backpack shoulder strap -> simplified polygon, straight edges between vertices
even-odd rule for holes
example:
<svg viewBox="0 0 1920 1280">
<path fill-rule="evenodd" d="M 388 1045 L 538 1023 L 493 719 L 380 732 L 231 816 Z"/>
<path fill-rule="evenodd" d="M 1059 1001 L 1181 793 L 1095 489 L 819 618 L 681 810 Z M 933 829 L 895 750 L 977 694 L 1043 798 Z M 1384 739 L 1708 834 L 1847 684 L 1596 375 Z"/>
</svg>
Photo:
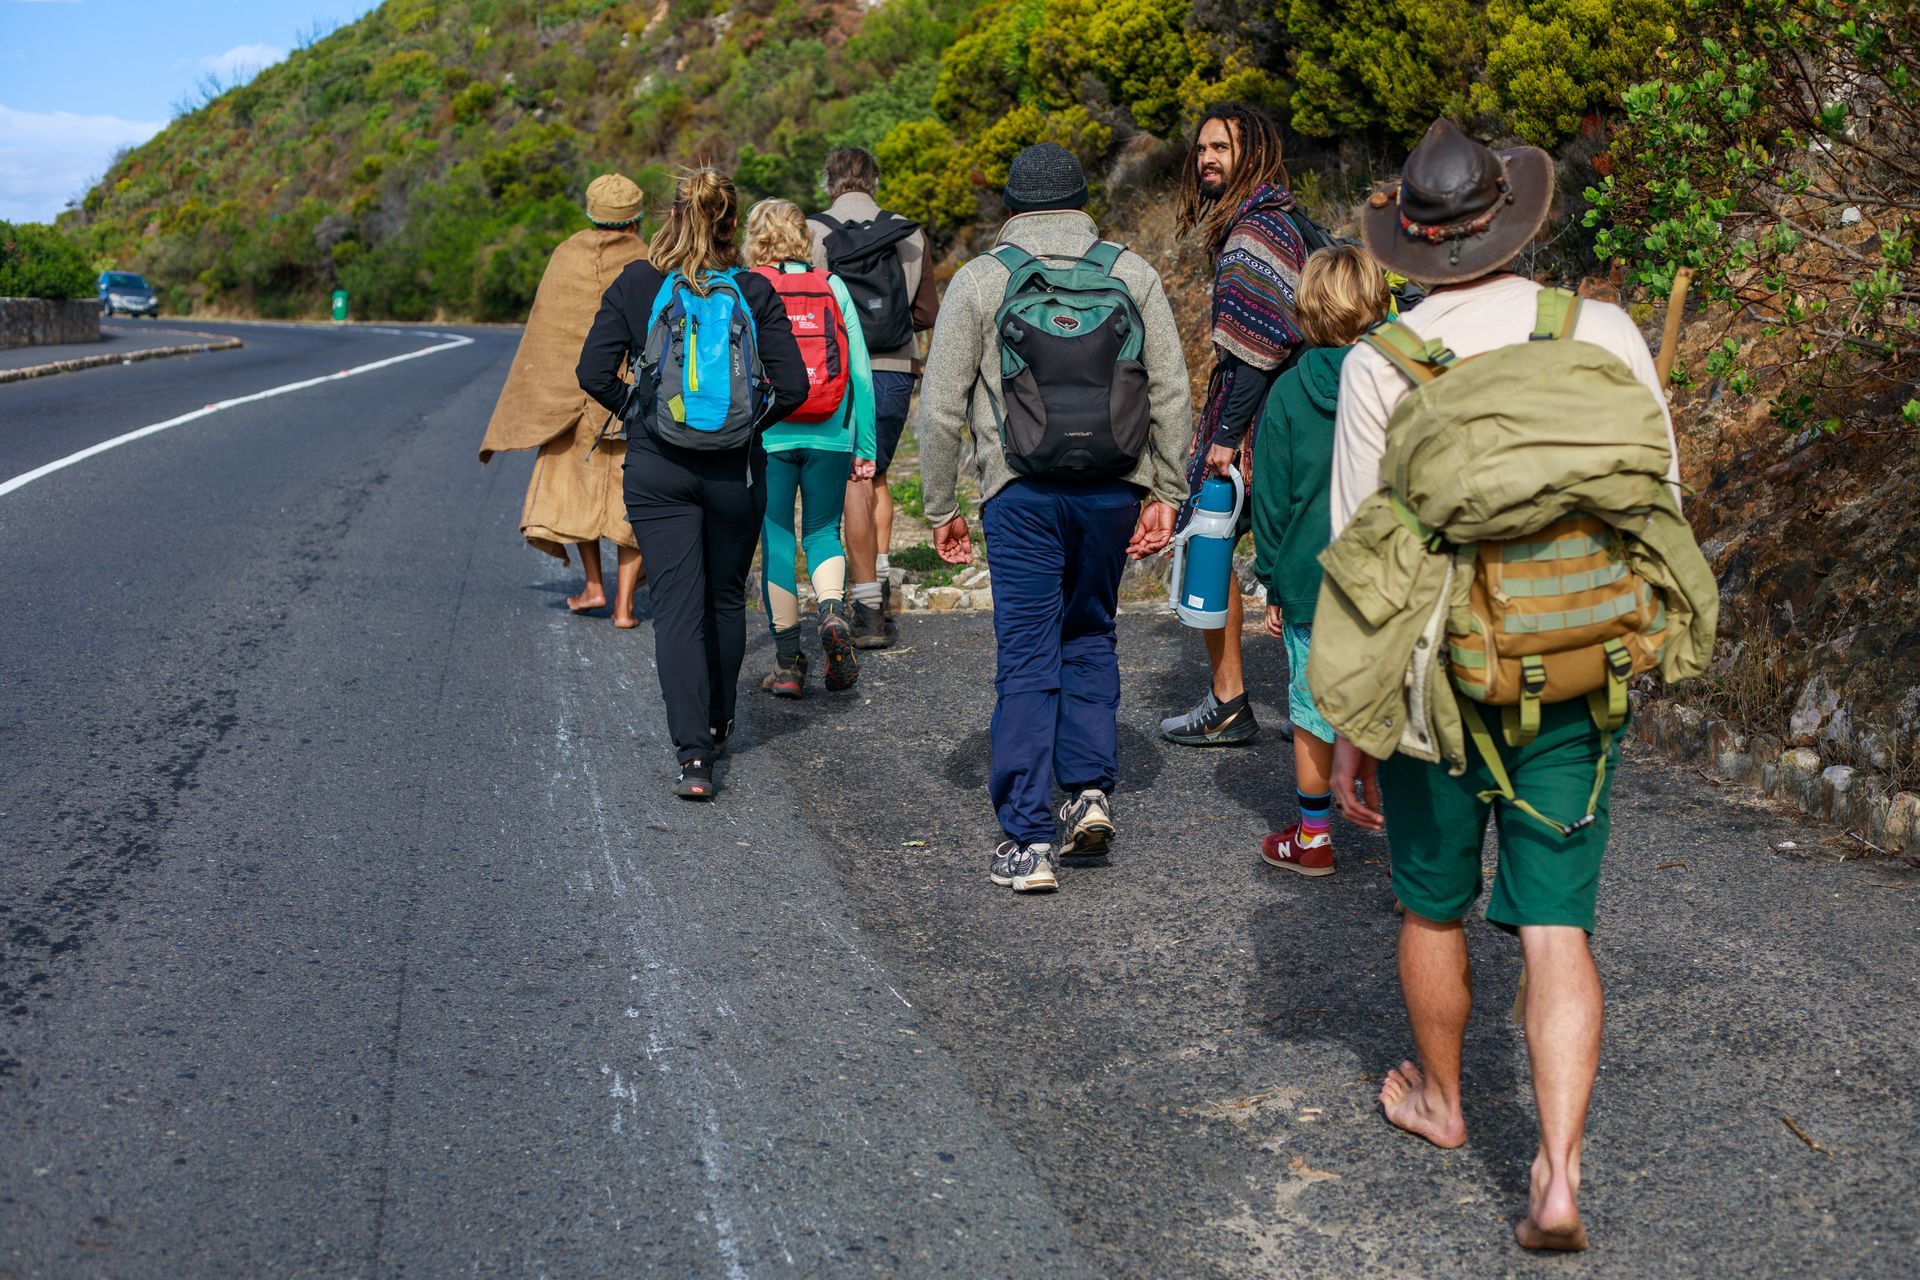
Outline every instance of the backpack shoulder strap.
<svg viewBox="0 0 1920 1280">
<path fill-rule="evenodd" d="M 1024 267 L 1037 261 L 1033 256 L 1017 246 L 1010 243 L 1002 242 L 989 251 L 989 255 L 997 260 L 1011 273 L 1017 273 Z"/>
<path fill-rule="evenodd" d="M 1441 344 L 1423 339 L 1405 324 L 1394 319 L 1377 325 L 1361 338 L 1361 342 L 1379 353 L 1416 387 L 1423 385 L 1439 376 L 1454 361 L 1453 353 Z"/>
<path fill-rule="evenodd" d="M 1530 336 L 1531 341 L 1548 341 L 1565 339 L 1571 336 L 1577 323 L 1581 302 L 1578 295 L 1564 288 L 1541 289 L 1537 296 L 1536 309 L 1536 324 Z"/>
<path fill-rule="evenodd" d="M 678 271 L 674 271 L 666 275 L 656 293 L 648 318 L 647 329 L 651 331 L 662 315 L 671 304 L 675 293 L 683 278 Z"/>
<path fill-rule="evenodd" d="M 823 212 L 812 216 L 811 220 L 819 223 L 826 227 L 830 233 L 841 230 L 844 224 L 839 219 Z"/>
<path fill-rule="evenodd" d="M 1098 240 L 1083 256 L 1084 260 L 1098 267 L 1106 274 L 1110 276 L 1121 255 L 1125 250 L 1125 246 L 1107 240 Z"/>
</svg>

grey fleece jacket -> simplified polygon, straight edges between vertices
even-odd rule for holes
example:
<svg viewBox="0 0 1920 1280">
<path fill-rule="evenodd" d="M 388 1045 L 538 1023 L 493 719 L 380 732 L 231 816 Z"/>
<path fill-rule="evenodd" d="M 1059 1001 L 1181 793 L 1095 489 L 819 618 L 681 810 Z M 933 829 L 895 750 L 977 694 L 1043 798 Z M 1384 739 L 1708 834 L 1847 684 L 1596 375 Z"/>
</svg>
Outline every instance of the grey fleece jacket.
<svg viewBox="0 0 1920 1280">
<path fill-rule="evenodd" d="M 921 391 L 917 429 L 925 512 L 936 529 L 957 514 L 956 480 L 965 431 L 972 431 L 983 501 L 989 500 L 1015 476 L 1006 463 L 988 397 L 970 394 L 980 380 L 1000 404 L 1006 402 L 1000 383 L 1000 345 L 994 322 L 1010 274 L 996 259 L 984 254 L 964 264 L 949 283 L 934 329 Z M 1133 296 L 1145 325 L 1143 361 L 1148 373 L 1151 429 L 1147 448 L 1127 480 L 1150 491 L 1158 499 L 1178 507 L 1189 496 L 1184 471 L 1191 442 L 1191 403 L 1188 373 L 1173 314 L 1156 270 L 1131 251 L 1121 254 L 1113 271 Z M 1099 239 L 1092 217 L 1076 209 L 1018 214 L 1004 223 L 998 238 L 1036 256 L 1080 257 Z"/>
</svg>

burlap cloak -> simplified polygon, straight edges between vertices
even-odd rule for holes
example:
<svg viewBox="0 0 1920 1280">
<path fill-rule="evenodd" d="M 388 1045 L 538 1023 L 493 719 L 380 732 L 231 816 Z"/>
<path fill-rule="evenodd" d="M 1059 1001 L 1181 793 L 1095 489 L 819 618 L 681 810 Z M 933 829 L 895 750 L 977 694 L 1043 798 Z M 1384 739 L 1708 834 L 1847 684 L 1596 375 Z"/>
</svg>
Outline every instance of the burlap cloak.
<svg viewBox="0 0 1920 1280">
<path fill-rule="evenodd" d="M 604 292 L 627 264 L 645 256 L 645 245 L 631 230 L 587 229 L 558 245 L 542 278 L 506 383 L 494 409 L 478 456 L 484 464 L 497 451 L 538 449 L 520 525 L 528 544 L 564 560 L 564 544 L 606 538 L 626 547 L 637 546 L 626 517 L 620 484 L 625 442 L 614 440 L 591 446 L 607 413 L 579 388 L 575 374 L 580 352 Z"/>
</svg>

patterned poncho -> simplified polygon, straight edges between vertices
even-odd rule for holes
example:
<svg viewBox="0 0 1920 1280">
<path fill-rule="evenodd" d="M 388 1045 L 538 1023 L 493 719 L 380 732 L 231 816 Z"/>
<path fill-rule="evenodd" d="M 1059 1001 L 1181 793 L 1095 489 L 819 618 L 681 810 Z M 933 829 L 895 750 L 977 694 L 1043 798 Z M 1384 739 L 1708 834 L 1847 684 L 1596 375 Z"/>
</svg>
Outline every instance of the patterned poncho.
<svg viewBox="0 0 1920 1280">
<path fill-rule="evenodd" d="M 1196 417 L 1194 447 L 1188 469 L 1189 488 L 1196 494 L 1205 473 L 1205 454 L 1217 436 L 1240 447 L 1242 476 L 1251 484 L 1253 436 L 1265 392 L 1274 377 L 1306 343 L 1295 319 L 1296 296 L 1307 248 L 1286 211 L 1293 206 L 1292 194 L 1275 184 L 1262 184 L 1242 203 L 1216 258 L 1212 296 L 1211 341 L 1218 354 L 1201 411 Z M 1191 510 L 1191 502 L 1180 512 L 1182 526 Z"/>
</svg>

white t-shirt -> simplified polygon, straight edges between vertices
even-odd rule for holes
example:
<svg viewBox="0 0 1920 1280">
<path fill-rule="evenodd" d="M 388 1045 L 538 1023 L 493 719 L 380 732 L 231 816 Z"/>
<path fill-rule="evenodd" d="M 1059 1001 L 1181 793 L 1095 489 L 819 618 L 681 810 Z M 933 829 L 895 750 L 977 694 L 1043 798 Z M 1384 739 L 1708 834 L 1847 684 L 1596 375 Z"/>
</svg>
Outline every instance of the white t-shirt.
<svg viewBox="0 0 1920 1280">
<path fill-rule="evenodd" d="M 1406 377 L 1370 346 L 1358 345 L 1343 363 L 1337 409 L 1331 483 L 1331 525 L 1335 537 L 1344 529 L 1361 503 L 1381 488 L 1380 469 L 1389 417 L 1410 387 Z M 1528 341 L 1536 320 L 1536 296 L 1543 286 L 1522 277 L 1503 274 L 1471 285 L 1439 290 L 1400 318 L 1423 339 L 1440 339 L 1460 358 L 1476 355 L 1501 346 Z M 1672 454 L 1669 475 L 1679 498 L 1678 453 L 1667 403 L 1646 341 L 1624 310 L 1606 303 L 1583 299 L 1573 336 L 1617 355 L 1660 403 Z"/>
</svg>

